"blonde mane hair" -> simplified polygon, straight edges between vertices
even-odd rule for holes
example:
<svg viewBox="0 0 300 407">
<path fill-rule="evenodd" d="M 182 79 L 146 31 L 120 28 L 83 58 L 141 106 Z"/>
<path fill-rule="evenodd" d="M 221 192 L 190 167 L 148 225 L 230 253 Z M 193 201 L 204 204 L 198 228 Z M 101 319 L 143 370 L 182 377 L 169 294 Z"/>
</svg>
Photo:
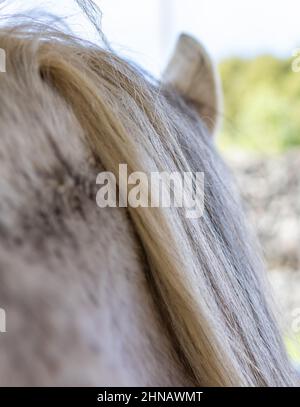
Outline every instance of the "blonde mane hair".
<svg viewBox="0 0 300 407">
<path fill-rule="evenodd" d="M 145 252 L 150 269 L 150 282 L 159 297 L 159 308 L 169 323 L 186 365 L 192 373 L 197 386 L 283 386 L 295 384 L 295 376 L 286 355 L 280 333 L 272 313 L 264 269 L 257 248 L 245 223 L 243 213 L 227 170 L 217 152 L 205 122 L 180 89 L 174 90 L 170 84 L 157 83 L 111 51 L 42 24 L 33 23 L 2 26 L 0 33 L 0 47 L 6 51 L 6 74 L 2 74 L 0 82 L 6 82 L 11 71 L 23 90 L 37 88 L 42 92 L 53 91 L 61 96 L 73 112 L 82 128 L 85 140 L 97 161 L 117 176 L 119 163 L 128 163 L 128 172 L 141 171 L 149 175 L 152 171 L 183 172 L 203 171 L 205 175 L 205 212 L 200 219 L 185 218 L 182 208 L 128 208 L 131 219 Z M 61 134 L 62 138 L 67 139 L 69 134 Z M 11 99 L 17 96 L 12 92 Z"/>
</svg>

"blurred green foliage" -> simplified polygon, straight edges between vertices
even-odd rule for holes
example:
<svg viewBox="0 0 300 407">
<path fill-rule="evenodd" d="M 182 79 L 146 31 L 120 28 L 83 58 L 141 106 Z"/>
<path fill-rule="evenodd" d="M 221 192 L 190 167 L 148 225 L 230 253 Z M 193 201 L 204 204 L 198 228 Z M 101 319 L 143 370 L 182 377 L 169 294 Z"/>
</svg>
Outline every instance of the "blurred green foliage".
<svg viewBox="0 0 300 407">
<path fill-rule="evenodd" d="M 219 69 L 221 74 L 224 97 L 224 108 L 223 125 L 219 139 L 221 148 L 241 148 L 258 152 L 275 153 L 283 151 L 296 146 L 300 146 L 300 74 L 292 71 L 292 60 L 284 60 L 271 56 L 265 55 L 252 59 L 229 58 L 220 63 Z"/>
<path fill-rule="evenodd" d="M 285 338 L 285 342 L 288 354 L 292 361 L 293 361 L 298 365 L 300 366 L 300 334 L 297 335 L 299 336 L 293 336 L 295 337 L 288 336 Z"/>
</svg>

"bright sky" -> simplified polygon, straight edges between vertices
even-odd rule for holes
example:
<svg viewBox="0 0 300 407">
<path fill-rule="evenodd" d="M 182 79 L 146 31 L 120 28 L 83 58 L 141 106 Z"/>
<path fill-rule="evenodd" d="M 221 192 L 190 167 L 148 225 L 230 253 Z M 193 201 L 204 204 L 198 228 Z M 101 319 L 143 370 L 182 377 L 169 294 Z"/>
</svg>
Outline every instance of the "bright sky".
<svg viewBox="0 0 300 407">
<path fill-rule="evenodd" d="M 250 56 L 265 52 L 291 57 L 293 49 L 300 48 L 300 0 L 159 0 L 96 0 L 103 13 L 102 28 L 106 36 L 111 43 L 114 49 L 137 62 L 155 75 L 159 75 L 166 63 L 179 33 L 184 31 L 193 35 L 203 42 L 213 57 L 218 60 L 225 56 L 234 55 Z M 88 24 L 81 18 L 77 8 L 71 0 L 48 0 L 44 1 L 32 0 L 17 0 L 3 2 L 14 4 L 6 10 L 23 10 L 32 6 L 45 6 L 42 8 L 64 15 L 73 15 L 72 23 L 77 32 L 89 37 L 91 32 Z"/>
</svg>

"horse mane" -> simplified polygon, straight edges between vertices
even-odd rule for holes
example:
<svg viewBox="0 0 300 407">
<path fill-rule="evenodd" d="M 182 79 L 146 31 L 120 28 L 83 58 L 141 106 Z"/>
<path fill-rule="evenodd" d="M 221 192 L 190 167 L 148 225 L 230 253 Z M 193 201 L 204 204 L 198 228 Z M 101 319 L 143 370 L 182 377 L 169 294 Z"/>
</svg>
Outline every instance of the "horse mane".
<svg viewBox="0 0 300 407">
<path fill-rule="evenodd" d="M 167 84 L 148 79 L 138 68 L 125 61 L 110 50 L 77 38 L 73 35 L 41 23 L 14 23 L 0 28 L 0 47 L 6 51 L 6 73 L 1 75 L 0 84 L 10 81 L 23 92 L 38 88 L 40 93 L 54 92 L 65 101 L 81 128 L 84 141 L 92 153 L 95 160 L 117 176 L 119 163 L 128 164 L 128 172 L 141 171 L 149 175 L 153 172 L 205 172 L 205 211 L 200 219 L 185 218 L 182 208 L 128 208 L 131 221 L 143 247 L 150 270 L 149 283 L 157 294 L 159 308 L 170 326 L 184 359 L 198 386 L 284 386 L 295 384 L 294 373 L 287 358 L 282 339 L 273 312 L 264 268 L 255 240 L 245 222 L 245 218 L 229 172 L 218 154 L 207 126 L 186 98 Z M 66 143 L 70 134 L 61 133 L 62 143 Z M 10 96 L 12 104 L 18 93 L 12 92 Z M 82 2 L 86 9 L 88 3 Z"/>
</svg>

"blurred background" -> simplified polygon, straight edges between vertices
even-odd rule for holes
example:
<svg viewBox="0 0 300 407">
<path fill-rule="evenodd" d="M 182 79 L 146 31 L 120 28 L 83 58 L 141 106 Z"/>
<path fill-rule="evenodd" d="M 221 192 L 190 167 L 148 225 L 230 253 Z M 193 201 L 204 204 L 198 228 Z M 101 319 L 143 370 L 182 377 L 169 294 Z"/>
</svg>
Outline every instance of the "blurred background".
<svg viewBox="0 0 300 407">
<path fill-rule="evenodd" d="M 249 1 L 227 0 L 95 0 L 102 12 L 102 30 L 114 50 L 124 57 L 137 63 L 155 76 L 159 78 L 169 58 L 179 34 L 183 31 L 193 35 L 204 44 L 218 66 L 222 81 L 224 100 L 223 125 L 217 139 L 219 148 L 231 167 L 240 185 L 247 212 L 257 232 L 264 251 L 269 278 L 275 290 L 275 301 L 282 312 L 281 319 L 289 355 L 300 367 L 300 144 L 300 0 L 253 0 Z M 95 39 L 95 32 L 72 1 L 27 1 L 6 2 L 6 13 L 37 7 L 67 17 L 72 28 L 77 34 L 89 39 Z"/>
</svg>

